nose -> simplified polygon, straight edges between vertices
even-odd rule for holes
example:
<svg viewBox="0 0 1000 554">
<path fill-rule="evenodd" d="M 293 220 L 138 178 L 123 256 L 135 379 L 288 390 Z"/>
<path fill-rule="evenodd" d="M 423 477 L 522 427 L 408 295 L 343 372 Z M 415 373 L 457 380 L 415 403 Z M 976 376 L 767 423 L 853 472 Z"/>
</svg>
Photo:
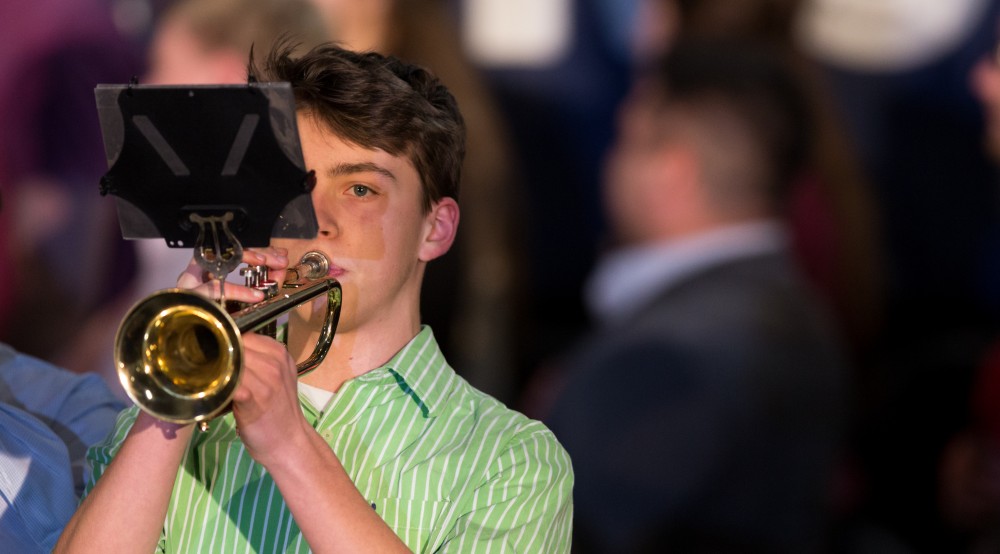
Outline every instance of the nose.
<svg viewBox="0 0 1000 554">
<path fill-rule="evenodd" d="M 337 218 L 330 213 L 330 210 L 317 210 L 317 221 L 319 230 L 318 233 L 321 237 L 328 238 L 339 236 L 339 227 L 337 223 Z"/>
<path fill-rule="evenodd" d="M 338 218 L 335 212 L 335 202 L 323 203 L 321 195 L 317 194 L 317 190 L 314 189 L 311 196 L 319 230 L 318 235 L 325 238 L 336 237 L 339 233 Z"/>
</svg>

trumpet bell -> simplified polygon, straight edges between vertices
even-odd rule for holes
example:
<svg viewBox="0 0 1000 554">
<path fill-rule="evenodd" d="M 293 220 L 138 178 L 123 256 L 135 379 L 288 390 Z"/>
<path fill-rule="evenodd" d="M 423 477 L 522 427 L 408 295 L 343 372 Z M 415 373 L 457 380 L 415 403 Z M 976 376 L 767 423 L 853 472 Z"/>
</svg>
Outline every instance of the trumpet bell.
<svg viewBox="0 0 1000 554">
<path fill-rule="evenodd" d="M 209 420 L 231 409 L 233 394 L 239 383 L 244 358 L 243 333 L 266 331 L 278 317 L 299 305 L 321 296 L 326 298 L 325 316 L 318 339 L 310 356 L 295 367 L 298 375 L 314 370 L 322 363 L 332 344 L 339 318 L 342 296 L 340 282 L 327 276 L 329 261 L 324 253 L 312 251 L 306 253 L 299 264 L 289 271 L 280 293 L 231 314 L 214 301 L 184 289 L 168 289 L 148 296 L 132 308 L 119 327 L 115 342 L 115 363 L 120 382 L 128 395 L 141 409 L 159 419 L 182 424 L 195 423 L 203 430 L 207 430 Z"/>
<path fill-rule="evenodd" d="M 241 365 L 243 349 L 239 328 L 230 315 L 216 303 L 195 293 L 181 289 L 168 289 L 148 297 L 133 307 L 118 330 L 115 342 L 115 362 L 121 383 L 128 396 L 145 411 L 160 419 L 177 423 L 206 422 L 227 409 L 232 394 L 238 383 L 237 372 Z"/>
</svg>

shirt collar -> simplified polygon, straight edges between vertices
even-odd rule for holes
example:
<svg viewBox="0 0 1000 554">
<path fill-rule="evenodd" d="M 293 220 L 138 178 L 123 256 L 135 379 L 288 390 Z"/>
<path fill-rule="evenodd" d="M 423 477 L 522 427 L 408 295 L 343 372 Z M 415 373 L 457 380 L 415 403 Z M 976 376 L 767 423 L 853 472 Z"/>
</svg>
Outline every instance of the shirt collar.
<svg viewBox="0 0 1000 554">
<path fill-rule="evenodd" d="M 426 417 L 433 417 L 445 398 L 457 376 L 447 363 L 429 326 L 424 325 L 416 336 L 384 365 L 360 377 L 361 380 L 374 379 L 383 379 L 389 376 L 394 379 L 400 390 L 414 401 Z"/>
<path fill-rule="evenodd" d="M 769 220 L 730 226 L 687 238 L 625 248 L 607 255 L 599 263 L 586 285 L 585 295 L 588 306 L 597 318 L 607 324 L 619 323 L 633 315 L 666 288 L 699 271 L 729 260 L 781 250 L 788 246 L 787 232 L 779 222 Z"/>
</svg>

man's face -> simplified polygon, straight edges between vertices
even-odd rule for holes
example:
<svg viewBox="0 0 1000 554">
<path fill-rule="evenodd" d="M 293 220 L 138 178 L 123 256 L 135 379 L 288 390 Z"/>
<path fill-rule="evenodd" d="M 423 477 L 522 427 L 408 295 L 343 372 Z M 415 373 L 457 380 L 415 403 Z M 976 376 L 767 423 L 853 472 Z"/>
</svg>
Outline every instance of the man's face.
<svg viewBox="0 0 1000 554">
<path fill-rule="evenodd" d="M 418 304 L 424 253 L 421 248 L 433 219 L 421 209 L 422 192 L 419 175 L 408 158 L 393 156 L 381 150 L 371 150 L 346 142 L 328 131 L 325 126 L 310 115 L 300 113 L 298 117 L 299 132 L 306 167 L 316 172 L 317 183 L 311 195 L 320 230 L 316 238 L 307 240 L 275 239 L 273 245 L 288 248 L 290 264 L 295 265 L 306 251 L 321 250 L 331 259 L 331 275 L 341 282 L 344 299 L 338 333 L 348 332 L 370 324 L 385 324 L 391 317 L 410 313 Z"/>
<path fill-rule="evenodd" d="M 1000 55 L 1000 48 L 996 54 L 980 60 L 973 68 L 971 78 L 972 89 L 983 108 L 984 120 L 985 143 L 989 154 L 995 161 L 1000 162 L 1000 66 L 996 55 Z"/>
<path fill-rule="evenodd" d="M 636 90 L 629 96 L 619 113 L 617 137 L 606 164 L 603 189 L 604 201 L 610 219 L 620 239 L 628 243 L 644 242 L 655 239 L 657 223 L 651 220 L 660 215 L 655 207 L 664 192 L 664 174 L 662 170 L 664 139 L 661 128 L 663 117 L 651 106 L 648 91 Z"/>
<path fill-rule="evenodd" d="M 169 17 L 158 25 L 149 53 L 149 69 L 142 82 L 146 84 L 237 84 L 246 82 L 245 55 L 224 48 L 208 49 L 187 24 L 177 17 Z"/>
</svg>

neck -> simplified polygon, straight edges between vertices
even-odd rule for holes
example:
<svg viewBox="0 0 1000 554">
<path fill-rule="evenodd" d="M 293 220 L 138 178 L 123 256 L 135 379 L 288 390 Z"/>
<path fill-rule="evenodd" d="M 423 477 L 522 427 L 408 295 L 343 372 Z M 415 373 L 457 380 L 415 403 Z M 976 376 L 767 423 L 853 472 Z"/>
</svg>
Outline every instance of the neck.
<svg viewBox="0 0 1000 554">
<path fill-rule="evenodd" d="M 419 313 L 415 310 L 407 317 L 395 317 L 388 321 L 375 321 L 356 327 L 344 326 L 336 332 L 330 350 L 317 369 L 302 377 L 302 381 L 307 384 L 335 392 L 347 381 L 383 365 L 408 343 L 420 330 Z M 289 318 L 288 349 L 293 358 L 299 362 L 305 360 L 313 352 L 319 336 L 320 321 L 311 321 L 292 314 Z"/>
</svg>

